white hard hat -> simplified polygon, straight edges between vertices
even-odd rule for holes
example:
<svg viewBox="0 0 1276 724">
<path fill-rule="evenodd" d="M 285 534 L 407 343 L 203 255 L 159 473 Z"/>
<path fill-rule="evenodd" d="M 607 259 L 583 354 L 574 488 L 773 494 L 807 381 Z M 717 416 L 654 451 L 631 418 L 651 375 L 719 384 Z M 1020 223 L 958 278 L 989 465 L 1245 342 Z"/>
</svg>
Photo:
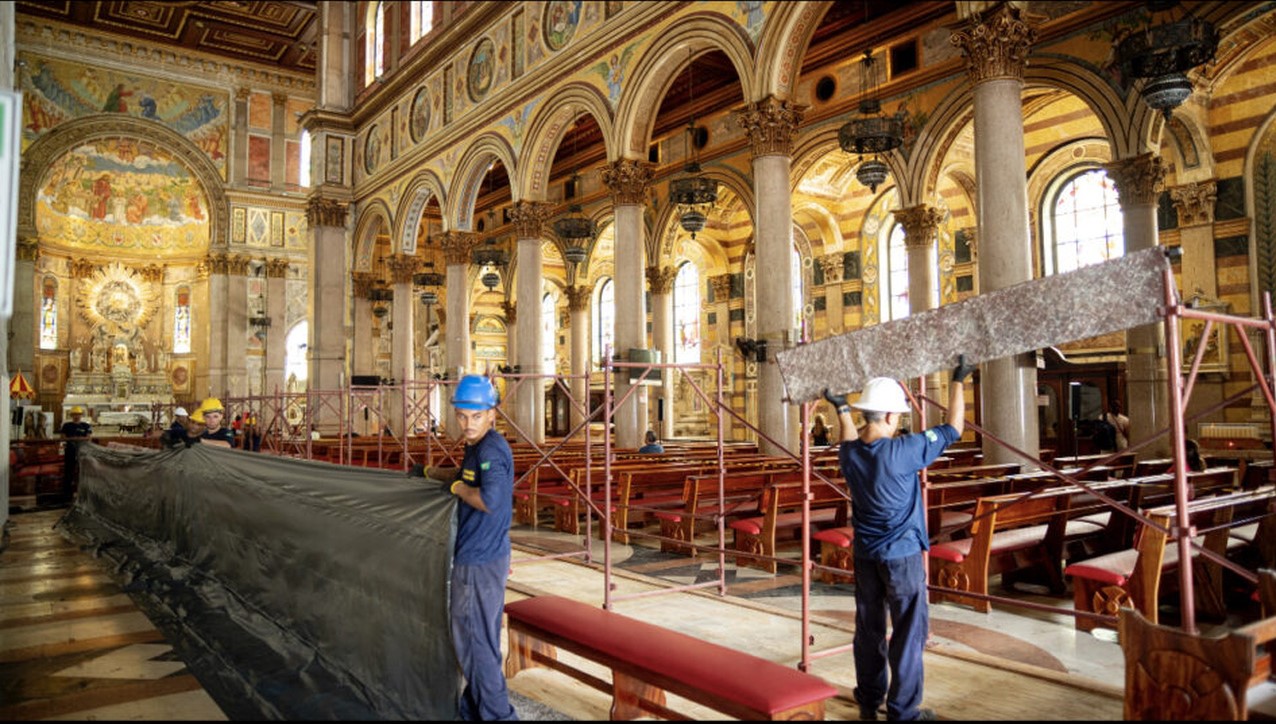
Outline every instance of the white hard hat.
<svg viewBox="0 0 1276 724">
<path fill-rule="evenodd" d="M 188 411 L 183 407 L 177 407 L 174 412 L 174 416 L 184 417 L 189 415 Z"/>
<path fill-rule="evenodd" d="M 859 399 L 851 406 L 859 409 L 887 413 L 903 413 L 911 411 L 899 381 L 885 377 L 877 377 L 869 380 L 866 384 Z"/>
</svg>

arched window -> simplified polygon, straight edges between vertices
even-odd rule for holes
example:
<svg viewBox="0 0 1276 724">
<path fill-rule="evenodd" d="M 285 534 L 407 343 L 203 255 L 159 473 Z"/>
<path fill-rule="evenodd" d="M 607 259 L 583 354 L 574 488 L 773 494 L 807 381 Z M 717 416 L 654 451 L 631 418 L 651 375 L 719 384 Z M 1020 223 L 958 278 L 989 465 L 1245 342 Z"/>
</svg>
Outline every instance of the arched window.
<svg viewBox="0 0 1276 724">
<path fill-rule="evenodd" d="M 300 143 L 300 174 L 299 185 L 305 189 L 310 186 L 311 172 L 311 137 L 308 130 L 303 130 Z"/>
<path fill-rule="evenodd" d="M 883 292 L 888 300 L 887 309 L 890 319 L 902 319 L 910 315 L 908 255 L 905 243 L 905 232 L 902 224 L 894 223 L 888 237 L 884 256 L 886 260 L 887 270 Z"/>
<path fill-rule="evenodd" d="M 300 321 L 288 331 L 285 341 L 285 379 L 294 378 L 300 383 L 304 383 L 308 377 L 307 351 L 308 347 L 308 322 Z"/>
<path fill-rule="evenodd" d="M 798 330 L 801 339 L 805 339 L 805 327 L 802 261 L 801 254 L 795 245 L 791 250 L 791 288 L 793 317 L 792 328 Z"/>
<path fill-rule="evenodd" d="M 433 16 L 433 3 L 427 0 L 413 0 L 410 6 L 410 27 L 409 44 L 414 43 L 431 31 Z"/>
<path fill-rule="evenodd" d="M 173 354 L 188 354 L 191 350 L 192 313 L 191 309 L 190 288 L 186 286 L 181 286 L 176 291 L 174 310 L 173 345 Z"/>
<path fill-rule="evenodd" d="M 592 313 L 592 320 L 595 338 L 595 345 L 593 355 L 596 364 L 601 365 L 605 351 L 614 346 L 614 324 L 615 318 L 614 295 L 614 289 L 611 278 L 606 278 L 599 281 L 595 296 Z"/>
<path fill-rule="evenodd" d="M 41 293 L 40 332 L 40 349 L 56 349 L 58 337 L 57 280 L 53 277 L 49 276 L 44 278 Z"/>
<path fill-rule="evenodd" d="M 370 84 L 384 73 L 385 19 L 385 2 L 374 2 L 370 5 L 365 32 L 365 85 Z"/>
<path fill-rule="evenodd" d="M 1091 168 L 1069 177 L 1060 185 L 1055 195 L 1047 201 L 1048 205 L 1042 218 L 1046 220 L 1044 237 L 1047 247 L 1043 256 L 1045 274 L 1064 273 L 1124 255 L 1123 219 L 1116 188 L 1102 168 Z"/>
<path fill-rule="evenodd" d="M 673 288 L 673 320 L 675 336 L 674 351 L 674 362 L 679 364 L 690 363 L 697 363 L 701 362 L 700 319 L 701 298 L 699 288 L 700 273 L 692 262 L 685 262 L 680 265 Z"/>
<path fill-rule="evenodd" d="M 554 296 L 546 292 L 541 301 L 541 371 L 545 374 L 554 374 L 556 370 L 556 347 L 555 343 L 556 327 L 556 312 Z"/>
</svg>

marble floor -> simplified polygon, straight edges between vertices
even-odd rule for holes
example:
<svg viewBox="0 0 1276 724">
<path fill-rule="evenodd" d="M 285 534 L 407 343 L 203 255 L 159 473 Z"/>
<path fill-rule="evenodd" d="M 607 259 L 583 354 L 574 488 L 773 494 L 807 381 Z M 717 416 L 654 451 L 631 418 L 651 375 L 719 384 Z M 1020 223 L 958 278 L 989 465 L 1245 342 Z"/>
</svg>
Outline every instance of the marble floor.
<svg viewBox="0 0 1276 724">
<path fill-rule="evenodd" d="M 228 707 L 216 703 L 104 565 L 54 529 L 62 510 L 12 514 L 9 546 L 0 555 L 0 720 L 68 719 L 225 720 Z M 551 593 L 600 604 L 610 583 L 613 608 L 618 612 L 794 666 L 802 660 L 801 579 L 783 566 L 777 575 L 725 563 L 726 596 L 716 588 L 671 592 L 671 587 L 718 580 L 717 561 L 665 554 L 639 540 L 630 545 L 592 543 L 592 564 L 562 553 L 581 548 L 583 538 L 519 527 L 512 530 L 516 558 L 508 589 L 509 599 Z M 987 615 L 948 603 L 931 607 L 932 640 L 926 656 L 926 704 L 946 719 L 1118 720 L 1122 715 L 1123 662 L 1113 632 L 1077 633 L 1068 615 L 996 607 Z M 851 696 L 855 674 L 848 647 L 853 631 L 853 595 L 850 586 L 812 584 L 810 670 L 836 686 L 841 694 L 828 704 L 827 719 L 856 718 Z M 509 684 L 524 719 L 606 719 L 610 702 L 604 695 L 554 670 L 536 669 L 520 672 Z M 672 697 L 674 706 L 696 719 L 722 719 L 717 713 Z M 609 577 L 600 563 L 607 558 L 613 566 Z"/>
</svg>

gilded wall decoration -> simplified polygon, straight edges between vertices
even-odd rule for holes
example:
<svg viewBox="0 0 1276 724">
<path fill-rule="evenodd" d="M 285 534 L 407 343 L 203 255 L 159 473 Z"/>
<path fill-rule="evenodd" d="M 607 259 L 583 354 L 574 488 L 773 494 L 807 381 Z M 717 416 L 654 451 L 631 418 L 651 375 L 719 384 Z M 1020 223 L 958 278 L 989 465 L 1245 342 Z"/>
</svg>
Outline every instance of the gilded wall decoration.
<svg viewBox="0 0 1276 724">
<path fill-rule="evenodd" d="M 559 51 L 570 42 L 579 24 L 581 13 L 582 0 L 554 0 L 545 4 L 542 23 L 544 31 L 544 38 L 546 46 L 552 51 Z"/>
<path fill-rule="evenodd" d="M 343 184 L 343 144 L 340 137 L 331 137 L 327 139 L 325 159 L 325 182 Z"/>
<path fill-rule="evenodd" d="M 368 174 L 372 174 L 380 163 L 382 147 L 381 144 L 381 136 L 378 125 L 374 125 L 368 132 L 365 139 L 364 150 L 364 168 Z"/>
<path fill-rule="evenodd" d="M 627 46 L 618 53 L 613 53 L 608 59 L 593 66 L 593 71 L 599 74 L 607 88 L 609 101 L 614 110 L 619 100 L 621 88 L 630 59 L 636 47 L 636 43 Z"/>
<path fill-rule="evenodd" d="M 409 128 L 410 136 L 413 142 L 421 142 L 429 128 L 431 116 L 431 95 L 427 87 L 422 87 L 416 92 L 411 103 Z"/>
<path fill-rule="evenodd" d="M 273 211 L 271 214 L 271 224 L 270 245 L 273 247 L 282 247 L 284 244 L 284 213 L 280 211 Z"/>
<path fill-rule="evenodd" d="M 285 244 L 286 248 L 295 249 L 305 249 L 305 236 L 307 229 L 307 224 L 305 214 L 298 212 L 285 212 Z"/>
<path fill-rule="evenodd" d="M 231 238 L 231 243 L 244 243 L 246 239 L 246 209 L 242 207 L 234 207 L 232 211 Z"/>
<path fill-rule="evenodd" d="M 138 272 L 117 262 L 98 268 L 78 284 L 77 304 L 81 313 L 92 327 L 103 330 L 107 335 L 131 337 L 145 326 L 159 309 L 159 296 L 155 285 L 145 281 Z"/>
<path fill-rule="evenodd" d="M 199 253 L 207 249 L 210 239 L 208 204 L 205 192 L 190 170 L 163 148 L 132 137 L 96 138 L 79 146 L 51 163 L 36 199 L 35 222 L 43 242 L 62 247 L 117 250 L 123 252 L 152 251 Z"/>
<path fill-rule="evenodd" d="M 23 52 L 18 57 L 26 63 L 18 63 L 18 85 L 24 94 L 22 144 L 24 152 L 34 141 L 65 121 L 101 113 L 121 113 L 156 121 L 170 127 L 190 140 L 209 156 L 224 181 L 226 177 L 226 154 L 228 142 L 229 93 L 187 83 L 175 84 L 169 81 L 73 62 L 57 60 Z"/>
<path fill-rule="evenodd" d="M 270 227 L 268 210 L 259 208 L 248 208 L 247 245 L 257 247 L 265 247 L 269 245 L 269 239 Z"/>
<path fill-rule="evenodd" d="M 486 96 L 491 87 L 495 71 L 495 47 L 491 39 L 485 37 L 477 43 L 470 57 L 467 69 L 467 87 L 469 98 L 476 103 Z"/>
</svg>

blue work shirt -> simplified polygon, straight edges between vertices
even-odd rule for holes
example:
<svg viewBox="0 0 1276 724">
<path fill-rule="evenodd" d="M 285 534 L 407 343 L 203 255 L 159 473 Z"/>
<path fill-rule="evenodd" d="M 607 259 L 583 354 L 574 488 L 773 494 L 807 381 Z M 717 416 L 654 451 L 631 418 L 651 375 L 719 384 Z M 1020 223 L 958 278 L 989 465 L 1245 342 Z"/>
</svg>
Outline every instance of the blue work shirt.
<svg viewBox="0 0 1276 724">
<path fill-rule="evenodd" d="M 850 490 L 855 556 L 880 561 L 892 560 L 916 554 L 929 549 L 929 544 L 918 473 L 936 459 L 958 437 L 956 429 L 945 423 L 922 432 L 891 438 L 881 438 L 869 444 L 859 440 L 843 442 L 839 449 L 839 465 Z"/>
<path fill-rule="evenodd" d="M 460 565 L 470 565 L 488 562 L 510 554 L 509 534 L 512 512 L 513 464 L 511 447 L 500 433 L 493 429 L 476 443 L 466 444 L 459 477 L 461 484 L 479 488 L 486 513 L 460 500 L 458 507 L 458 520 L 453 563 Z"/>
</svg>

